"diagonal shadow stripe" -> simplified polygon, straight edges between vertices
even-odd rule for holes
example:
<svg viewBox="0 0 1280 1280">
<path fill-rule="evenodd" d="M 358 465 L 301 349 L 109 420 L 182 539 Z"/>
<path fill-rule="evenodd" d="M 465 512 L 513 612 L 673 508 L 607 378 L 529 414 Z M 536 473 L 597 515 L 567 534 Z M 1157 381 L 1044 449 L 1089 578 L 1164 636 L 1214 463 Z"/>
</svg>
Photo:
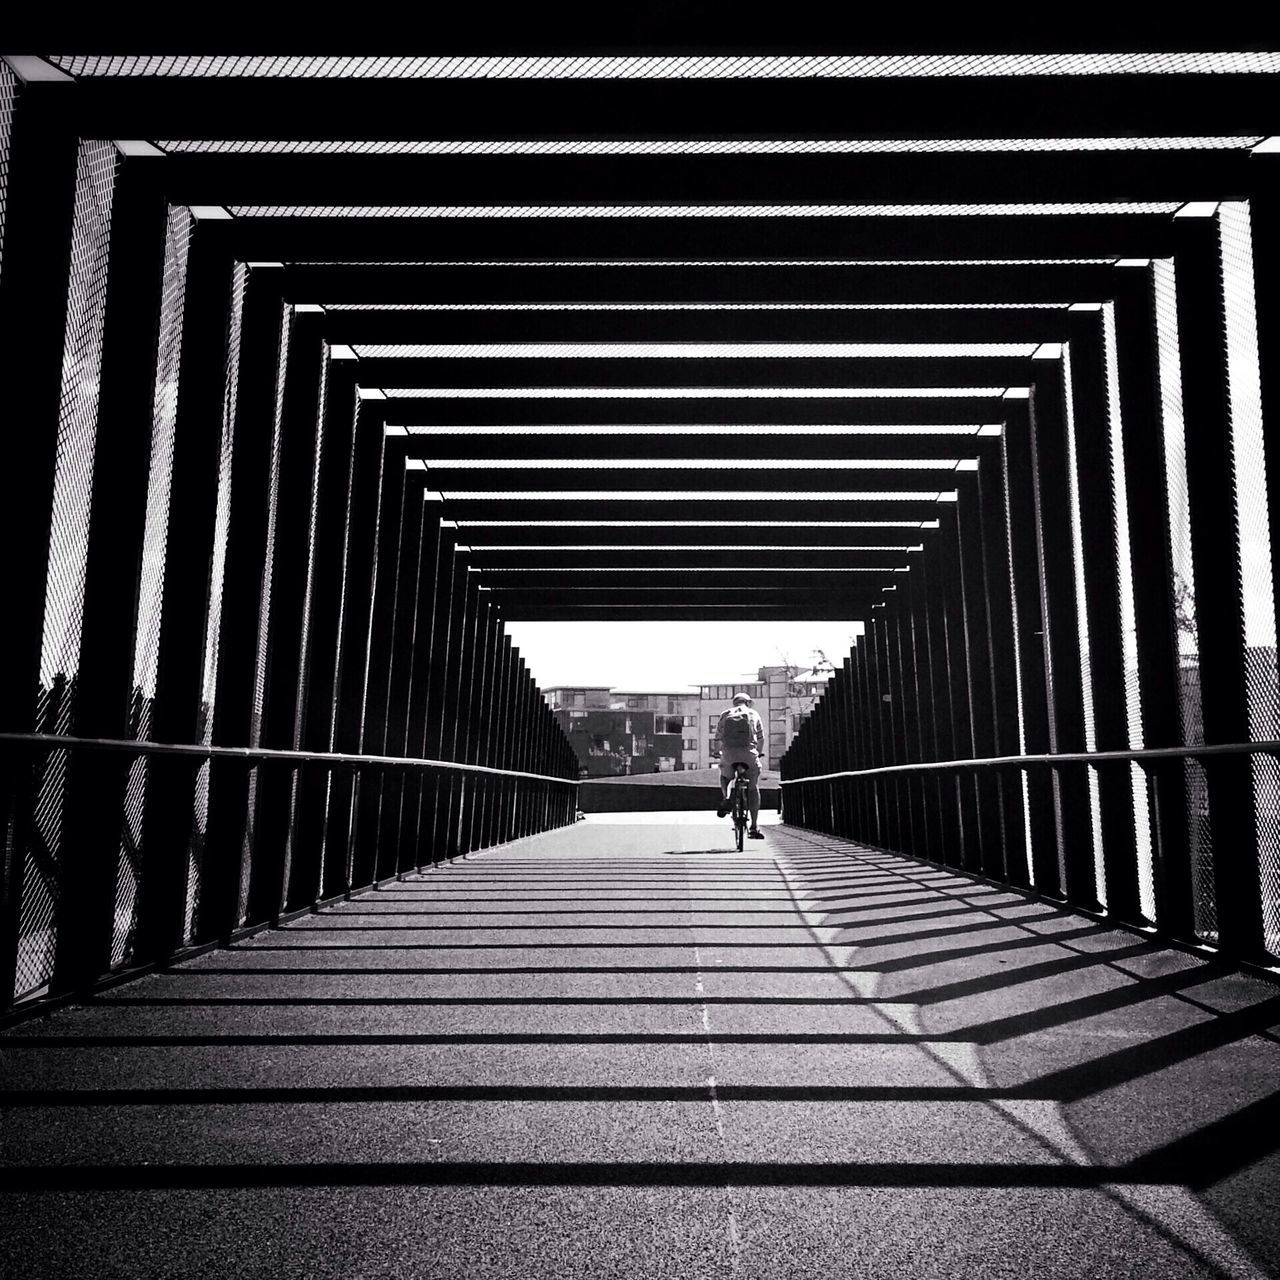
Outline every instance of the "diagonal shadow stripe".
<svg viewBox="0 0 1280 1280">
<path fill-rule="evenodd" d="M 1049 936 L 1039 935 L 1025 936 L 1000 942 L 987 942 L 968 947 L 956 947 L 878 961 L 864 961 L 866 970 L 888 974 L 939 965 L 954 960 L 959 960 L 1008 951 L 1053 947 L 1068 939 L 1097 936 L 1109 932 L 1094 925 Z M 864 940 L 854 944 L 863 947 L 878 946 L 878 941 Z M 832 945 L 849 945 L 849 940 L 836 940 Z M 1016 928 L 1012 922 L 1003 928 Z"/>
<path fill-rule="evenodd" d="M 1266 1031 L 1280 1022 L 1280 995 L 1251 1007 L 1217 1015 L 1210 1019 L 1040 1077 L 1034 1084 L 1040 1096 L 1076 1101 L 1105 1089 L 1145 1077 L 1166 1068 Z"/>
<path fill-rule="evenodd" d="M 1280 1148 L 1280 1091 L 1256 1101 L 1132 1161 L 1129 1168 L 1133 1177 L 1140 1181 L 1159 1181 L 1164 1170 L 1172 1167 L 1187 1170 L 1187 1184 L 1196 1189 L 1206 1189 L 1252 1164 L 1276 1153 Z"/>
<path fill-rule="evenodd" d="M 1095 1188 L 1127 1181 L 1170 1184 L 1183 1181 L 1180 1171 L 1171 1167 L 1137 1176 L 1125 1167 L 1095 1167 L 1063 1164 L 907 1163 L 754 1163 L 738 1162 L 676 1163 L 654 1162 L 614 1163 L 493 1162 L 385 1162 L 127 1166 L 89 1165 L 54 1167 L 23 1165 L 0 1170 L 0 1191 L 4 1192 L 356 1186 L 510 1186 L 797 1187 L 806 1186 L 916 1188 L 977 1187 L 1008 1188 Z"/>
<path fill-rule="evenodd" d="M 1109 951 L 1068 957 L 1012 969 L 913 992 L 882 996 L 885 1001 L 930 1004 L 938 1003 L 1011 987 L 1016 985 L 1106 964 L 1110 961 L 1150 953 L 1153 949 L 1150 943 L 1141 942 Z"/>
</svg>

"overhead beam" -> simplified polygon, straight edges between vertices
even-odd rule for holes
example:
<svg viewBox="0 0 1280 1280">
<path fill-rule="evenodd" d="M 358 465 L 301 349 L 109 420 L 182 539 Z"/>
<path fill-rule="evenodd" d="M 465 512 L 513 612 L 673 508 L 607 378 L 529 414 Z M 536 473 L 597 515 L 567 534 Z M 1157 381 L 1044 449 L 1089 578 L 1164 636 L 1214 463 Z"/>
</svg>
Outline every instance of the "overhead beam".
<svg viewBox="0 0 1280 1280">
<path fill-rule="evenodd" d="M 610 525 L 585 521 L 578 524 L 520 521 L 501 524 L 485 521 L 460 523 L 456 540 L 472 547 L 477 564 L 495 546 L 515 548 L 531 546 L 598 547 L 648 546 L 657 549 L 679 544 L 723 548 L 735 555 L 740 544 L 768 544 L 780 550 L 819 544 L 836 549 L 879 544 L 917 544 L 937 535 L 937 522 L 905 521 L 876 525 L 834 521 L 798 523 L 746 524 L 734 520 L 713 525 L 692 521 L 684 525 L 658 521 L 617 521 Z"/>
<path fill-rule="evenodd" d="M 896 395 L 741 395 L 726 387 L 687 396 L 604 395 L 575 397 L 520 395 L 517 389 L 478 389 L 484 394 L 434 395 L 421 390 L 386 397 L 385 389 L 364 382 L 365 393 L 379 397 L 383 420 L 398 425 L 517 425 L 524 427 L 625 423 L 636 426 L 677 423 L 716 428 L 731 424 L 805 423 L 905 426 L 1001 421 L 1005 415 L 1004 386 L 990 388 L 991 394 L 967 394 L 970 389 L 955 387 L 953 395 L 908 388 Z"/>
<path fill-rule="evenodd" d="M 1037 253 L 1024 263 L 995 262 L 984 251 L 981 264 L 952 261 L 944 249 L 931 263 L 802 260 L 792 245 L 781 244 L 761 260 L 728 262 L 722 253 L 677 263 L 614 253 L 594 262 L 507 260 L 491 250 L 467 265 L 437 261 L 430 242 L 423 242 L 400 263 L 305 263 L 304 257 L 291 251 L 283 276 L 285 295 L 295 302 L 340 304 L 489 303 L 555 303 L 571 300 L 586 303 L 637 304 L 714 301 L 748 303 L 770 301 L 938 305 L 942 304 L 1058 302 L 1106 299 L 1115 289 L 1111 262 L 1054 262 Z"/>
<path fill-rule="evenodd" d="M 1068 301 L 1031 307 L 1009 306 L 896 307 L 851 303 L 773 303 L 763 300 L 749 303 L 713 302 L 664 307 L 654 304 L 514 303 L 418 304 L 422 309 L 327 309 L 324 328 L 329 340 L 355 346 L 384 344 L 601 342 L 990 343 L 1064 341 L 1068 334 Z M 322 292 L 313 298 L 322 305 L 327 294 Z"/>
<path fill-rule="evenodd" d="M 759 520 L 902 520 L 923 521 L 937 519 L 939 503 L 930 498 L 850 502 L 821 497 L 806 499 L 769 497 L 765 494 L 747 501 L 721 498 L 692 500 L 675 495 L 658 501 L 582 498 L 529 500 L 506 497 L 464 498 L 445 491 L 444 515 L 458 521 L 527 520 L 616 520 L 627 521 L 660 519 L 690 521 L 725 520 L 744 522 Z"/>
<path fill-rule="evenodd" d="M 1035 136 L 1111 136 L 1149 133 L 1154 119 L 1166 135 L 1232 134 L 1275 118 L 1275 77 L 1267 74 L 1061 75 L 821 78 L 406 80 L 237 77 L 232 83 L 199 77 L 81 79 L 84 113 L 100 126 L 101 136 L 204 138 L 329 138 L 508 137 L 515 119 L 526 137 L 689 137 L 693 121 L 700 136 L 813 137 L 817 120 L 822 137 L 930 138 L 944 133 L 952 137 L 1008 137 L 1012 121 L 1020 133 Z"/>
<path fill-rule="evenodd" d="M 1249 195 L 1248 142 L 1229 149 L 1183 147 L 1100 150 L 997 150 L 958 146 L 956 151 L 839 151 L 837 145 L 800 154 L 707 154 L 692 143 L 687 154 L 313 154 L 182 152 L 167 157 L 166 187 L 173 202 L 191 204 L 323 205 L 348 202 L 355 191 L 363 204 L 434 204 L 443 192 L 466 192 L 466 199 L 494 204 L 773 201 L 784 191 L 789 200 L 819 203 L 929 203 L 1079 201 L 1172 201 L 1242 199 Z"/>
<path fill-rule="evenodd" d="M 715 431 L 684 427 L 660 434 L 622 422 L 609 432 L 567 430 L 563 423 L 535 431 L 518 427 L 453 429 L 444 427 L 411 434 L 408 448 L 412 456 L 454 459 L 477 457 L 530 458 L 574 460 L 585 457 L 660 458 L 678 454 L 683 458 L 721 459 L 747 448 L 753 456 L 838 461 L 857 459 L 945 459 L 960 456 L 979 456 L 999 442 L 1000 423 L 955 423 L 956 430 L 943 433 L 919 428 L 887 428 L 871 433 L 851 427 L 847 430 L 800 425 L 784 430 L 780 424 L 721 424 Z"/>
<path fill-rule="evenodd" d="M 652 344 L 653 353 L 641 356 L 611 355 L 610 344 L 577 344 L 563 355 L 558 347 L 548 347 L 545 354 L 519 355 L 521 343 L 483 349 L 463 347 L 457 355 L 448 354 L 449 344 L 431 350 L 441 353 L 417 358 L 412 350 L 383 356 L 361 354 L 359 375 L 361 386 L 403 389 L 456 388 L 516 389 L 542 387 L 565 389 L 568 398 L 573 388 L 637 388 L 641 397 L 648 388 L 757 388 L 784 389 L 921 389 L 1028 385 L 1034 344 L 1023 342 L 984 354 L 958 344 L 955 354 L 948 353 L 949 343 L 917 352 L 905 347 L 900 355 L 880 344 L 832 344 L 824 348 L 795 343 L 795 354 L 777 354 L 779 347 L 767 347 L 768 354 L 752 354 L 749 344 L 723 344 L 727 348 L 744 346 L 743 354 L 701 355 L 695 347 L 686 354 L 662 352 L 663 344 Z"/>
<path fill-rule="evenodd" d="M 746 563 L 769 571 L 798 573 L 818 569 L 824 572 L 841 569 L 890 570 L 908 567 L 911 554 L 907 547 L 920 544 L 900 538 L 896 546 L 832 547 L 816 542 L 796 549 L 748 542 L 733 546 L 690 549 L 697 545 L 680 541 L 673 546 L 634 544 L 628 547 L 608 550 L 567 547 L 512 547 L 501 543 L 496 547 L 470 542 L 469 563 L 487 575 L 481 580 L 497 589 L 506 581 L 506 576 L 531 571 L 562 570 L 574 574 L 565 581 L 571 585 L 578 576 L 589 577 L 591 570 L 633 571 L 642 579 L 648 572 L 681 569 L 739 570 Z M 499 571 L 491 581 L 490 571 Z M 468 535 L 459 537 L 466 544 Z"/>
<path fill-rule="evenodd" d="M 1172 252 L 1171 206 L 1153 206 L 1157 212 L 1064 212 L 1035 214 L 966 212 L 848 215 L 777 204 L 758 216 L 736 206 L 697 210 L 695 217 L 646 205 L 610 206 L 608 216 L 572 215 L 563 210 L 528 210 L 533 216 L 490 216 L 478 209 L 446 204 L 422 217 L 391 211 L 386 215 L 353 204 L 349 215 L 301 216 L 295 211 L 250 211 L 234 205 L 238 252 L 248 260 L 382 261 L 419 258 L 428 244 L 433 258 L 467 261 L 507 257 L 574 259 L 617 257 L 622 244 L 628 256 L 667 259 L 749 259 L 788 256 L 802 259 L 839 257 L 884 260 L 955 258 L 999 259 L 1166 256 Z"/>
</svg>

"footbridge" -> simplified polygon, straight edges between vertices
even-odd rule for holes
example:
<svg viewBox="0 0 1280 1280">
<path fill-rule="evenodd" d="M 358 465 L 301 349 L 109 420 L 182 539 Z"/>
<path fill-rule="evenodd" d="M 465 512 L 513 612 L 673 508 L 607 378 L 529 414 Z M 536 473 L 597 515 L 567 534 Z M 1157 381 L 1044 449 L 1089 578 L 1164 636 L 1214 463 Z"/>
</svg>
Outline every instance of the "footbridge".
<svg viewBox="0 0 1280 1280">
<path fill-rule="evenodd" d="M 826 50 L 651 38 L 592 47 L 514 28 L 398 55 L 227 53 L 83 35 L 69 22 L 57 48 L 0 57 L 0 320 L 11 453 L 0 517 L 6 658 L 0 670 L 0 1217 L 14 1274 L 356 1276 L 1266 1276 L 1279 1274 L 1280 694 L 1275 625 L 1280 536 L 1280 55 L 1255 36 L 1122 41 L 914 43 L 830 28 Z M 581 813 L 578 765 L 508 627 L 524 620 L 845 620 L 859 636 L 781 763 L 781 812 L 743 855 L 710 813 Z"/>
</svg>

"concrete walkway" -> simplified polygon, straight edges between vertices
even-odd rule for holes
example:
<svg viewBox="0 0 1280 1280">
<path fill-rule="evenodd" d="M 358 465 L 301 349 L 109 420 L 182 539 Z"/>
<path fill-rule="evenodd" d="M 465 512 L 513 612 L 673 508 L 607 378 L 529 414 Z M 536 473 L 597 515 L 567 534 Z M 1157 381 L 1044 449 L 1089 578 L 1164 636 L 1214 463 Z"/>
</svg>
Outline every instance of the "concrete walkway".
<svg viewBox="0 0 1280 1280">
<path fill-rule="evenodd" d="M 1280 1274 L 1280 989 L 1041 903 L 911 861 L 775 825 L 742 855 L 732 851 L 728 824 L 695 816 L 627 823 L 617 816 L 518 842 L 386 888 L 0 1035 L 0 1217 L 5 1275 L 17 1277 L 741 1277 L 1256 1277 Z"/>
</svg>

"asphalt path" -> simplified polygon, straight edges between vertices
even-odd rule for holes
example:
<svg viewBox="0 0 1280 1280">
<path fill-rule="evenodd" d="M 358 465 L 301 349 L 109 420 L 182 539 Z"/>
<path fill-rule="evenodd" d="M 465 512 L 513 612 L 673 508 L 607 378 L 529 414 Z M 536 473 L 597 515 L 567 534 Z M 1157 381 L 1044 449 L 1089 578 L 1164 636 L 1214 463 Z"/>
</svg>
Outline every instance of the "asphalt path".
<svg viewBox="0 0 1280 1280">
<path fill-rule="evenodd" d="M 933 866 L 765 821 L 766 839 L 737 854 L 728 822 L 689 814 L 602 815 L 408 878 L 0 1034 L 0 1228 L 6 1277 L 740 1277 L 1258 1277 L 1280 1275 L 1280 987 L 1037 900 Z"/>
</svg>

